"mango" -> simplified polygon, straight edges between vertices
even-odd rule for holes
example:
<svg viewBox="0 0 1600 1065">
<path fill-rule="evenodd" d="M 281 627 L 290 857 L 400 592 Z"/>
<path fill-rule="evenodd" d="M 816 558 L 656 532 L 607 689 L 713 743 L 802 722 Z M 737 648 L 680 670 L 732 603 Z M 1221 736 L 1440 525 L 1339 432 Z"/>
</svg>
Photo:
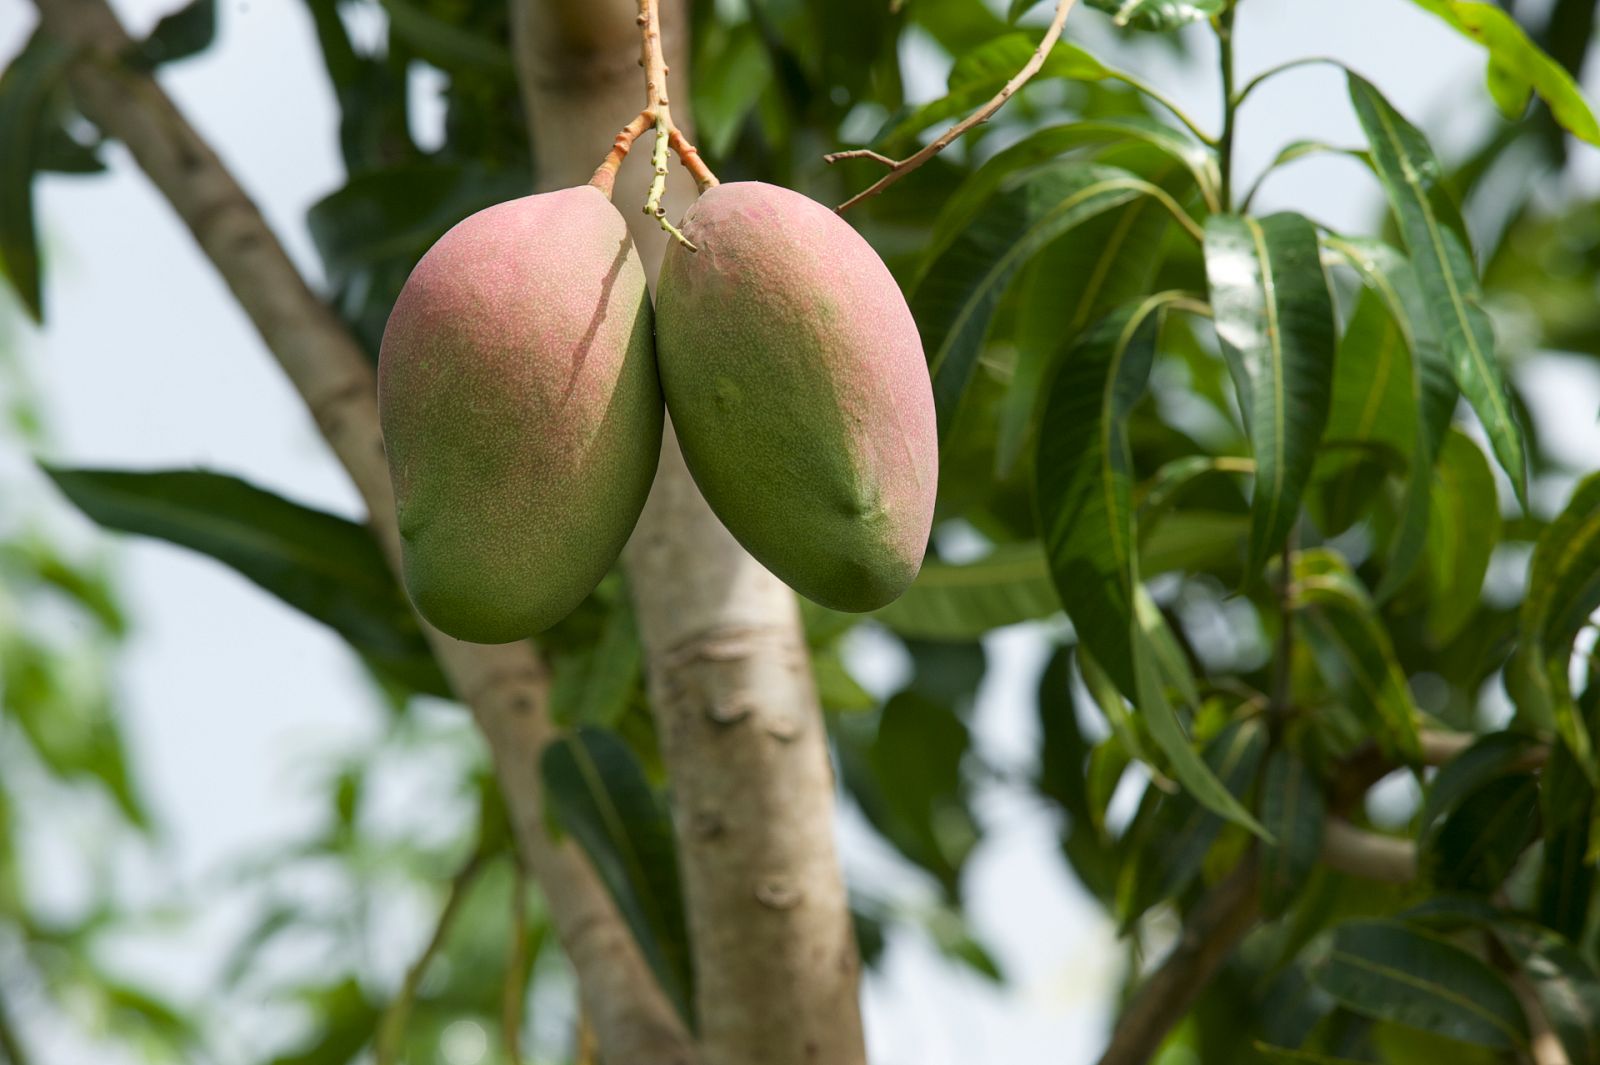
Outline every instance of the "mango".
<svg viewBox="0 0 1600 1065">
<path fill-rule="evenodd" d="M 388 319 L 380 352 L 378 399 L 402 542 L 404 584 L 421 614 L 446 634 L 479 644 L 508 642 L 540 632 L 565 617 L 589 594 L 616 560 L 639 516 L 656 469 L 663 430 L 663 404 L 653 353 L 651 312 L 642 265 L 620 214 L 599 190 L 585 186 L 502 202 L 460 221 L 427 252 L 410 275 Z"/>
<path fill-rule="evenodd" d="M 899 596 L 919 572 L 929 536 L 937 483 L 937 435 L 931 385 L 915 323 L 894 278 L 867 242 L 832 211 L 798 193 L 757 181 L 718 185 L 702 195 L 685 214 L 681 228 L 697 251 L 675 242 L 666 253 L 657 294 L 657 358 L 668 411 L 690 472 L 715 513 L 746 550 L 793 589 L 823 606 L 849 611 L 874 610 Z"/>
</svg>

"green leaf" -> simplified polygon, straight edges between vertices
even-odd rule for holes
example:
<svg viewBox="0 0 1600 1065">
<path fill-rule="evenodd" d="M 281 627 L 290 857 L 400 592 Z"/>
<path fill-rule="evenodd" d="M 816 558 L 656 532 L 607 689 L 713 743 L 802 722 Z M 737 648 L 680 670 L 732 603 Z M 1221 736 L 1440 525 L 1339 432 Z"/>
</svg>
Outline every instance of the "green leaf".
<svg viewBox="0 0 1600 1065">
<path fill-rule="evenodd" d="M 48 134 L 48 101 L 64 78 L 71 53 L 66 45 L 37 31 L 0 76 L 0 269 L 35 322 L 43 322 L 42 284 L 33 196 L 33 177 L 39 166 L 39 153 Z"/>
<path fill-rule="evenodd" d="M 643 653 L 631 600 L 624 594 L 613 603 L 598 636 L 591 646 L 556 662 L 556 674 L 551 690 L 551 716 L 563 726 L 584 725 L 613 728 L 626 712 L 634 695 L 642 671 Z"/>
<path fill-rule="evenodd" d="M 1516 997 L 1505 979 L 1478 958 L 1439 935 L 1390 920 L 1349 921 L 1337 929 L 1328 959 L 1312 972 L 1316 984 L 1346 1007 L 1362 1015 L 1412 1027 L 1468 1043 L 1500 1049 L 1527 1049 L 1527 1024 Z"/>
<path fill-rule="evenodd" d="M 1349 677 L 1349 702 L 1361 714 L 1383 748 L 1414 764 L 1421 758 L 1417 721 L 1419 714 L 1388 633 L 1368 593 L 1340 556 L 1323 548 L 1298 552 L 1294 561 L 1295 596 L 1305 607 L 1323 671 L 1333 681 L 1342 673 Z"/>
<path fill-rule="evenodd" d="M 1248 567 L 1252 574 L 1279 548 L 1295 523 L 1328 414 L 1333 374 L 1336 334 L 1332 302 L 1314 226 L 1301 215 L 1282 213 L 1263 220 L 1214 214 L 1206 223 L 1206 266 L 1217 333 L 1238 391 L 1257 465 Z"/>
<path fill-rule="evenodd" d="M 1175 160 L 1188 171 L 1208 198 L 1214 199 L 1221 180 L 1215 152 L 1184 133 L 1146 115 L 1138 114 L 1086 120 L 1037 130 L 995 154 L 964 180 L 938 212 L 918 276 L 924 275 L 1005 183 L 1020 171 L 1047 163 L 1067 152 L 1087 147 L 1136 143 L 1147 145 Z"/>
<path fill-rule="evenodd" d="M 1090 5 L 1112 15 L 1115 25 L 1155 31 L 1168 31 L 1177 29 L 1192 22 L 1210 18 L 1222 13 L 1230 0 L 1088 0 Z"/>
<path fill-rule="evenodd" d="M 1045 0 L 1011 0 L 1008 11 L 1007 18 L 1008 22 L 1014 23 L 1034 8 L 1040 5 Z"/>
<path fill-rule="evenodd" d="M 928 357 L 942 439 L 948 429 L 976 363 L 999 299 L 1019 270 L 1035 255 L 1083 223 L 1144 196 L 1166 198 L 1166 192 L 1125 170 L 1070 162 L 1027 174 L 992 198 L 918 283 L 910 301 Z"/>
<path fill-rule="evenodd" d="M 1001 477 L 1010 473 L 1026 442 L 1053 358 L 1079 337 L 1085 329 L 1118 306 L 1136 299 L 1148 290 L 1161 259 L 1162 244 L 1172 219 L 1156 200 L 1145 197 L 1088 222 L 1041 253 L 1029 267 L 1018 312 L 1016 370 L 1006 392 L 999 418 L 996 467 Z"/>
<path fill-rule="evenodd" d="M 427 161 L 362 172 L 309 209 L 307 219 L 310 234 L 335 280 L 356 270 L 401 258 L 407 270 L 450 227 L 477 210 L 531 191 L 526 176 L 489 169 L 480 164 Z"/>
<path fill-rule="evenodd" d="M 707 45 L 696 41 L 694 90 L 692 101 L 700 145 L 712 160 L 725 158 L 753 110 L 757 108 L 772 82 L 774 75 L 773 66 L 758 28 L 752 23 L 724 26 L 718 23 Z"/>
<path fill-rule="evenodd" d="M 1529 922 L 1509 919 L 1496 924 L 1494 930 L 1531 983 L 1536 998 L 1566 1052 L 1570 1065 L 1600 1065 L 1600 977 L 1584 954 L 1560 936 Z"/>
<path fill-rule="evenodd" d="M 1568 672 L 1576 637 L 1600 605 L 1600 474 L 1592 474 L 1576 487 L 1565 509 L 1546 529 L 1537 542 L 1529 570 L 1528 591 L 1521 608 L 1522 640 L 1516 667 L 1526 681 L 1512 689 L 1520 708 L 1539 719 L 1552 718 L 1574 759 L 1593 783 L 1600 784 L 1600 765 L 1589 730 L 1573 699 Z"/>
<path fill-rule="evenodd" d="M 1315 867 L 1321 852 L 1326 815 L 1324 800 L 1318 781 L 1294 751 L 1279 747 L 1269 757 L 1262 786 L 1259 810 L 1263 827 L 1274 836 L 1275 842 L 1262 848 L 1261 885 L 1263 913 L 1270 917 L 1281 915 L 1297 897 Z"/>
<path fill-rule="evenodd" d="M 546 792 L 554 820 L 582 846 L 619 909 L 664 990 L 687 1021 L 691 1016 L 693 978 L 674 839 L 669 817 L 629 747 L 612 732 L 585 727 L 548 745 L 541 757 Z"/>
<path fill-rule="evenodd" d="M 1387 309 L 1393 329 L 1398 329 L 1408 355 L 1409 395 L 1414 411 L 1405 421 L 1414 427 L 1415 436 L 1409 448 L 1407 483 L 1400 529 L 1396 532 L 1387 567 L 1376 598 L 1386 601 L 1410 578 L 1422 556 L 1427 542 L 1434 463 L 1442 447 L 1459 394 L 1448 359 L 1438 341 L 1414 269 L 1404 255 L 1381 241 L 1330 236 L 1323 238 L 1327 247 L 1344 258 Z M 1336 375 L 1364 365 L 1371 357 L 1352 347 L 1349 338 L 1341 350 Z M 1336 386 L 1335 409 L 1339 406 Z"/>
<path fill-rule="evenodd" d="M 1481 420 L 1501 466 L 1505 469 L 1523 506 L 1527 507 L 1526 459 L 1522 431 L 1515 418 L 1496 351 L 1493 325 L 1481 302 L 1481 295 L 1467 231 L 1445 188 L 1440 164 L 1422 133 L 1406 121 L 1370 83 L 1350 73 L 1350 95 L 1373 150 L 1374 163 L 1404 235 L 1433 323 L 1454 367 L 1457 382 Z"/>
<path fill-rule="evenodd" d="M 1095 326 L 1064 359 L 1047 394 L 1036 461 L 1036 494 L 1042 534 L 1057 592 L 1083 643 L 1123 694 L 1137 692 L 1132 644 L 1134 625 L 1133 589 L 1138 579 L 1130 493 L 1131 459 L 1126 430 L 1127 417 L 1146 390 L 1166 300 L 1158 296 L 1114 313 Z"/>
<path fill-rule="evenodd" d="M 147 69 L 194 56 L 211 46 L 216 36 L 217 24 L 216 0 L 191 0 L 180 9 L 160 19 L 149 35 L 137 45 L 136 64 Z"/>
<path fill-rule="evenodd" d="M 1481 44 L 1489 53 L 1488 83 L 1491 93 L 1508 119 L 1520 118 L 1532 93 L 1536 93 L 1546 102 L 1559 125 L 1590 144 L 1600 145 L 1600 124 L 1571 74 L 1529 39 L 1525 31 L 1508 12 L 1488 3 L 1453 0 L 1412 0 L 1418 6 L 1438 16 L 1467 37 Z"/>
<path fill-rule="evenodd" d="M 80 657 L 61 652 L 23 636 L 0 633 L 0 706 L 49 773 L 64 780 L 93 780 L 102 786 L 132 825 L 147 829 L 151 823 L 132 775 L 118 719 L 103 690 L 99 689 Z"/>
<path fill-rule="evenodd" d="M 993 629 L 1050 616 L 1061 610 L 1045 556 L 1037 542 L 998 545 L 989 555 L 972 563 L 952 564 L 935 561 L 925 563 L 920 574 L 900 599 L 870 615 L 901 635 L 934 640 L 962 640 L 976 638 Z"/>
<path fill-rule="evenodd" d="M 865 759 L 875 792 L 868 815 L 901 852 L 934 875 L 951 899 L 958 897 L 961 871 L 980 835 L 967 804 L 967 789 L 961 766 L 972 744 L 969 728 L 950 704 L 947 687 L 937 699 L 912 688 L 895 694 L 884 706 Z"/>
<path fill-rule="evenodd" d="M 1426 536 L 1426 556 L 1435 592 L 1427 616 L 1428 633 L 1436 645 L 1443 645 L 1458 635 L 1477 612 L 1484 578 L 1500 532 L 1498 495 L 1489 463 L 1474 440 L 1453 427 L 1444 439 L 1435 466 Z"/>
<path fill-rule="evenodd" d="M 1118 923 L 1125 930 L 1150 907 L 1164 899 L 1177 898 L 1200 875 L 1204 862 L 1224 827 L 1224 819 L 1200 804 L 1190 791 L 1162 796 L 1154 814 L 1143 829 L 1136 857 L 1124 868 L 1124 882 L 1120 889 Z M 1259 720 L 1231 723 L 1206 746 L 1203 765 L 1235 802 L 1243 802 L 1254 785 L 1267 749 L 1268 734 Z"/>
<path fill-rule="evenodd" d="M 449 691 L 409 604 L 366 527 L 339 517 L 299 505 L 233 477 L 202 471 L 137 472 L 45 468 L 60 490 L 91 519 L 110 529 L 165 540 L 217 559 L 284 601 L 339 632 L 368 662 L 419 691 L 448 697 Z"/>
<path fill-rule="evenodd" d="M 845 713 L 871 711 L 878 706 L 878 699 L 862 687 L 850 672 L 837 646 L 831 644 L 818 648 L 813 648 L 810 654 L 812 674 L 822 708 L 829 713 Z"/>
<path fill-rule="evenodd" d="M 879 140 L 886 146 L 902 145 L 930 126 L 966 115 L 992 98 L 1030 61 L 1039 44 L 1039 34 L 1018 31 L 995 38 L 977 48 L 959 55 L 948 78 L 946 95 L 919 107 Z M 1055 79 L 1095 82 L 1111 77 L 1113 72 L 1081 47 L 1063 40 L 1056 43 L 1033 78 L 1033 82 Z"/>
<path fill-rule="evenodd" d="M 509 50 L 501 41 L 475 33 L 432 13 L 427 5 L 405 0 L 380 0 L 388 16 L 390 33 L 427 62 L 447 72 L 478 69 L 510 73 L 513 68 Z"/>
<path fill-rule="evenodd" d="M 1194 750 L 1165 691 L 1164 679 L 1154 650 L 1142 631 L 1136 631 L 1133 644 L 1138 696 L 1136 704 L 1153 739 L 1171 763 L 1173 775 L 1199 803 L 1225 819 L 1245 828 L 1267 842 L 1272 842 L 1272 835 L 1249 812 L 1227 786 Z"/>
<path fill-rule="evenodd" d="M 1071 686 L 1071 648 L 1057 648 L 1042 673 L 1038 684 L 1037 714 L 1040 734 L 1039 765 L 1036 786 L 1040 793 L 1058 803 L 1070 818 L 1063 830 L 1063 849 L 1080 879 L 1100 898 L 1109 898 L 1115 891 L 1117 850 L 1105 830 L 1105 804 L 1092 777 L 1096 769 L 1096 749 L 1084 734 Z"/>
<path fill-rule="evenodd" d="M 1498 732 L 1485 735 L 1441 767 L 1431 783 L 1418 818 L 1419 847 L 1428 848 L 1441 819 L 1491 782 L 1526 771 L 1530 766 L 1529 758 L 1538 743 L 1530 737 L 1512 732 Z"/>
<path fill-rule="evenodd" d="M 1520 856 L 1539 834 L 1538 783 L 1532 773 L 1518 773 L 1496 778 L 1467 796 L 1440 821 L 1421 857 L 1433 883 L 1442 889 L 1487 895 L 1501 888 Z"/>
<path fill-rule="evenodd" d="M 1541 778 L 1541 804 L 1545 837 L 1537 894 L 1537 914 L 1540 921 L 1570 940 L 1580 941 L 1588 923 L 1596 878 L 1596 867 L 1588 859 L 1590 830 L 1595 816 L 1596 791 L 1564 742 L 1554 744 Z"/>
</svg>

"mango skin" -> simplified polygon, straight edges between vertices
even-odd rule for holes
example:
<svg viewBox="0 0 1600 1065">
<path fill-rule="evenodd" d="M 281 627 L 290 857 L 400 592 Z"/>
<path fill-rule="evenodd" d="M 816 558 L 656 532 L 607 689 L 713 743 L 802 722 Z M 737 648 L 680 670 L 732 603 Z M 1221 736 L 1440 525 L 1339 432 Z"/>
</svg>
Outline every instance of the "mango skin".
<svg viewBox="0 0 1600 1065">
<path fill-rule="evenodd" d="M 513 200 L 485 209 L 457 224 L 428 251 L 411 273 L 385 327 L 379 366 L 379 405 L 401 532 L 404 582 L 421 615 L 450 636 L 476 643 L 505 643 L 538 633 L 564 618 L 589 594 L 614 563 L 638 519 L 656 469 L 665 418 L 653 352 L 651 312 L 642 265 L 620 214 L 599 191 L 585 186 Z"/>
<path fill-rule="evenodd" d="M 937 433 L 931 385 L 916 325 L 895 280 L 868 243 L 832 211 L 798 193 L 760 182 L 739 182 L 709 189 L 686 213 L 681 227 L 698 252 L 673 242 L 666 254 L 657 293 L 657 354 L 664 395 L 688 468 L 711 507 L 747 551 L 792 588 L 821 605 L 845 611 L 869 611 L 898 598 L 920 570 L 931 526 L 937 483 Z"/>
</svg>

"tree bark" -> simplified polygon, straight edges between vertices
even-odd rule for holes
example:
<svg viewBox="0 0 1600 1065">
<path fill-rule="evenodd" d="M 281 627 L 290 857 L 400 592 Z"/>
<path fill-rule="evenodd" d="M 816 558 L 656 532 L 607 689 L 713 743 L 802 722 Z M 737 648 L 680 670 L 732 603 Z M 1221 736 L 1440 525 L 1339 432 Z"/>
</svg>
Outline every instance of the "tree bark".
<svg viewBox="0 0 1600 1065">
<path fill-rule="evenodd" d="M 823 724 L 795 595 L 742 549 L 708 508 L 689 475 L 669 426 L 656 483 L 625 557 L 647 656 L 652 703 L 672 784 L 674 815 L 695 961 L 698 1032 L 704 1065 L 860 1065 L 866 1061 L 858 1000 L 859 960 L 833 838 L 834 787 Z M 646 104 L 634 0 L 518 0 L 516 47 L 542 187 L 556 188 L 586 181 L 616 134 Z M 639 144 L 621 166 L 614 201 L 627 218 L 653 286 L 666 245 L 666 234 L 642 210 L 650 174 L 648 152 Z M 685 4 L 664 0 L 661 11 L 675 119 L 685 127 L 690 114 Z M 695 193 L 686 171 L 673 162 L 665 202 L 669 219 L 678 220 Z"/>
<path fill-rule="evenodd" d="M 316 423 L 366 502 L 371 530 L 391 563 L 398 561 L 399 539 L 378 417 L 374 374 L 355 340 L 304 281 L 248 196 L 152 77 L 122 64 L 131 42 L 105 0 L 36 0 L 48 32 L 80 50 L 69 77 L 82 112 L 107 134 L 122 141 L 179 215 L 226 282 L 301 395 Z M 693 1057 L 689 1040 L 596 875 L 572 842 L 555 843 L 546 830 L 538 756 L 555 733 L 547 713 L 548 676 L 542 659 L 530 643 L 484 646 L 458 642 L 424 624 L 425 631 L 457 695 L 467 703 L 488 741 L 522 855 L 546 895 L 557 933 L 578 975 L 584 1008 L 598 1030 L 608 1060 L 629 1065 L 686 1065 Z"/>
</svg>

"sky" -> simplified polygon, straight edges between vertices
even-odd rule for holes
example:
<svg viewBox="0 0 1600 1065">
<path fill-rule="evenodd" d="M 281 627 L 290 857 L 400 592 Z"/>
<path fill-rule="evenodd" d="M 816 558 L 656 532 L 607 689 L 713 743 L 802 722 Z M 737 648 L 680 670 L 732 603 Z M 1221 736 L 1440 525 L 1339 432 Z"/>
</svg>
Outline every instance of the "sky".
<svg viewBox="0 0 1600 1065">
<path fill-rule="evenodd" d="M 254 331 L 173 214 L 118 147 L 108 177 L 43 179 L 37 193 L 47 257 L 47 327 L 17 326 L 24 363 L 44 399 L 53 461 L 76 466 L 205 467 L 231 472 L 308 504 L 359 517 L 357 498 Z M 359 748 L 380 734 L 386 716 L 340 640 L 211 560 L 158 543 L 122 539 L 111 548 L 134 629 L 116 668 L 127 737 L 167 843 L 160 866 L 134 864 L 126 873 L 141 893 L 198 892 L 225 862 L 316 825 L 322 807 L 311 785 L 330 752 Z M 989 832 L 966 877 L 974 924 L 1013 980 L 1002 989 L 946 964 L 917 935 L 898 935 L 865 996 L 872 1059 L 879 1065 L 965 1065 L 974 1061 L 1091 1063 L 1103 1044 L 1123 957 L 1109 925 L 1057 858 L 1055 815 L 1015 792 L 986 787 L 978 806 Z M 297 0 L 223 0 L 220 42 L 202 56 L 162 71 L 162 82 L 247 188 L 302 270 L 318 278 L 304 210 L 342 182 L 333 100 L 319 65 L 309 21 Z M 1451 155 L 1493 118 L 1481 90 L 1482 58 L 1473 46 L 1401 0 L 1250 0 L 1239 16 L 1239 65 L 1243 77 L 1292 57 L 1329 54 L 1358 66 Z M 1360 141 L 1338 74 L 1324 67 L 1288 74 L 1242 112 L 1238 167 L 1251 176 L 1287 141 L 1311 136 L 1344 145 Z M 1038 631 L 1026 626 L 996 634 L 976 720 L 977 744 L 991 763 L 1025 772 L 1033 753 L 1032 688 L 1046 647 Z M 1380 203 L 1375 185 L 1347 160 L 1298 163 L 1268 183 L 1258 208 L 1296 207 L 1339 229 L 1369 225 Z M 204 996 L 219 953 L 249 913 L 224 907 L 183 937 L 130 946 L 122 963 L 183 997 Z M 1600 454 L 1593 426 L 1600 384 L 1564 363 L 1544 361 L 1526 373 L 1537 411 L 1573 429 L 1561 436 L 1574 456 Z M 846 867 L 863 882 L 894 882 L 913 896 L 924 887 L 846 811 L 839 827 Z M 1217 125 L 1217 76 L 1208 68 L 1181 69 L 1153 50 L 1137 71 L 1186 104 L 1207 127 Z M 38 839 L 34 883 L 68 909 L 75 899 L 70 842 Z M 18 49 L 34 21 L 28 0 L 0 0 L 0 56 Z M 870 637 L 853 650 L 862 677 L 881 688 L 892 684 L 900 664 Z M 912 92 L 925 99 L 939 94 L 946 60 L 914 40 Z M 23 455 L 0 455 L 0 480 L 49 498 Z M 136 34 L 177 0 L 113 0 Z M 1088 44 L 1104 39 L 1102 15 L 1078 11 L 1067 34 Z M 396 972 L 425 928 L 415 919 L 396 929 Z M 440 108 L 425 98 L 414 123 L 425 143 L 438 135 Z M 63 506 L 52 504 L 61 525 L 86 540 L 95 534 Z M 426 792 L 426 779 L 396 785 L 397 809 Z M 449 1065 L 474 1065 L 467 1047 Z M 422 94 L 438 81 L 419 71 Z"/>
</svg>

